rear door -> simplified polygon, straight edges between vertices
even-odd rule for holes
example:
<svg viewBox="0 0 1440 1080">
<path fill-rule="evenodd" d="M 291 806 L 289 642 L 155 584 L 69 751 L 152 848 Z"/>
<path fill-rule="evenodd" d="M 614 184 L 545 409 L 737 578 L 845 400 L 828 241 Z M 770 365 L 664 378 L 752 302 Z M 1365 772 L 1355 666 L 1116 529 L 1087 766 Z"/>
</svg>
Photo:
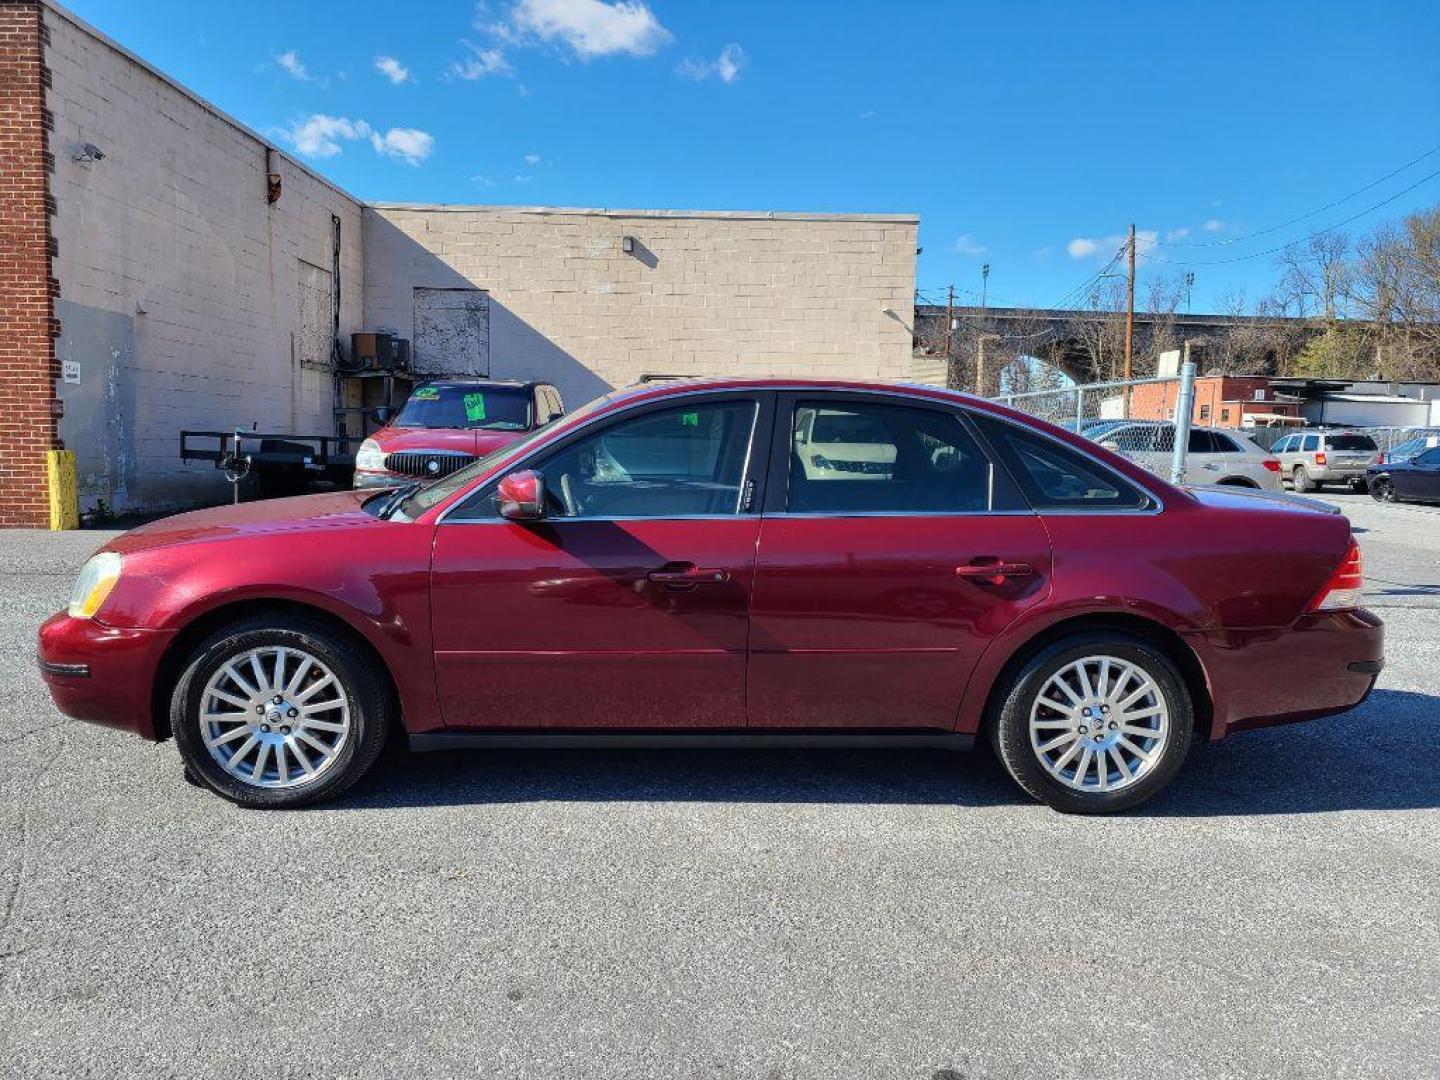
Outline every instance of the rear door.
<svg viewBox="0 0 1440 1080">
<path fill-rule="evenodd" d="M 992 464 L 959 410 L 893 394 L 790 393 L 779 396 L 752 603 L 747 699 L 750 727 L 801 729 L 953 729 L 965 682 L 985 645 L 1027 607 L 1040 602 L 1049 591 L 1051 557 L 1046 531 L 1001 469 Z"/>
</svg>

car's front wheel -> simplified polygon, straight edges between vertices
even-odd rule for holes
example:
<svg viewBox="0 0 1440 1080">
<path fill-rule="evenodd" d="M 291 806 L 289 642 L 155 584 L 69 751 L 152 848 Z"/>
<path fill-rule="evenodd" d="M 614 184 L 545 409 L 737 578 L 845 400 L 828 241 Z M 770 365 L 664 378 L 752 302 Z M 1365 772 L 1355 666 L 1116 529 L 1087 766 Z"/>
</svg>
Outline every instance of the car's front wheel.
<svg viewBox="0 0 1440 1080">
<path fill-rule="evenodd" d="M 1121 633 L 1085 633 L 1054 642 L 1030 659 L 1011 677 L 991 724 L 992 743 L 1009 774 L 1027 793 L 1059 811 L 1084 814 L 1110 813 L 1132 807 L 1152 797 L 1171 780 L 1187 755 L 1193 728 L 1193 704 L 1183 679 L 1171 660 L 1151 643 Z"/>
<path fill-rule="evenodd" d="M 390 697 L 370 658 L 346 636 L 307 618 L 257 616 L 240 621 L 211 635 L 194 650 L 172 696 L 170 723 L 187 770 L 200 784 L 241 805 L 258 808 L 286 808 L 310 804 L 339 794 L 369 770 L 383 747 L 390 722 Z"/>
<path fill-rule="evenodd" d="M 1369 494 L 1376 500 L 1382 502 L 1392 502 L 1397 501 L 1392 481 L 1384 477 L 1379 477 L 1369 482 Z"/>
</svg>

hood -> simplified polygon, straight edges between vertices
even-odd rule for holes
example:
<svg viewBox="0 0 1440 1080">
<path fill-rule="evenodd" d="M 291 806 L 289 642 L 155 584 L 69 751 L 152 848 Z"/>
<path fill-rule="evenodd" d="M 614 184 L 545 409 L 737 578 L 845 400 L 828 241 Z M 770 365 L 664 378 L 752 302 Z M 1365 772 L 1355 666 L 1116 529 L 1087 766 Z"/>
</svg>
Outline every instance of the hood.
<svg viewBox="0 0 1440 1080">
<path fill-rule="evenodd" d="M 247 535 L 369 524 L 379 526 L 384 524 L 361 508 L 364 502 L 375 497 L 375 493 L 362 490 L 347 490 L 289 498 L 257 501 L 182 513 L 141 526 L 122 535 L 107 545 L 107 549 L 124 554 L 186 542 L 200 542 Z"/>
<path fill-rule="evenodd" d="M 1186 491 L 1205 506 L 1219 508 L 1274 509 L 1278 511 L 1296 511 L 1338 515 L 1342 513 L 1339 506 L 1316 499 L 1290 493 L 1227 485 L 1195 485 L 1186 487 Z"/>
<path fill-rule="evenodd" d="M 518 440 L 528 433 L 517 431 L 489 431 L 473 429 L 427 428 L 391 426 L 381 429 L 370 436 L 386 454 L 404 451 L 447 451 L 482 456 Z"/>
</svg>

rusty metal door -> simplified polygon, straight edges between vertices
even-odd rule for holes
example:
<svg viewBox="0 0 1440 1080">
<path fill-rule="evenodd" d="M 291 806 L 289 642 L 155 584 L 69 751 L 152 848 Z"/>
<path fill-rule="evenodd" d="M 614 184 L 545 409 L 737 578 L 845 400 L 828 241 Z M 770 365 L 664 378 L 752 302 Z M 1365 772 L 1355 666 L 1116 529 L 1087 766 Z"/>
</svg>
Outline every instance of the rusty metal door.
<svg viewBox="0 0 1440 1080">
<path fill-rule="evenodd" d="M 413 368 L 418 374 L 488 376 L 490 371 L 490 299 L 486 291 L 477 289 L 415 287 L 413 291 L 414 313 Z"/>
</svg>

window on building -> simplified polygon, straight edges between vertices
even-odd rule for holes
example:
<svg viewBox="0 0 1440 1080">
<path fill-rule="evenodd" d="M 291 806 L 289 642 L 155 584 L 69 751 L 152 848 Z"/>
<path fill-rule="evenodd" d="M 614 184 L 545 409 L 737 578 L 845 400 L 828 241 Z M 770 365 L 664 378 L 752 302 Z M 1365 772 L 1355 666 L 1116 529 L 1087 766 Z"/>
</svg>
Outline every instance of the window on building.
<svg viewBox="0 0 1440 1080">
<path fill-rule="evenodd" d="M 1211 414 L 1211 407 L 1208 405 L 1203 405 L 1200 407 L 1199 418 L 1202 420 L 1206 420 L 1210 418 Z"/>
</svg>

